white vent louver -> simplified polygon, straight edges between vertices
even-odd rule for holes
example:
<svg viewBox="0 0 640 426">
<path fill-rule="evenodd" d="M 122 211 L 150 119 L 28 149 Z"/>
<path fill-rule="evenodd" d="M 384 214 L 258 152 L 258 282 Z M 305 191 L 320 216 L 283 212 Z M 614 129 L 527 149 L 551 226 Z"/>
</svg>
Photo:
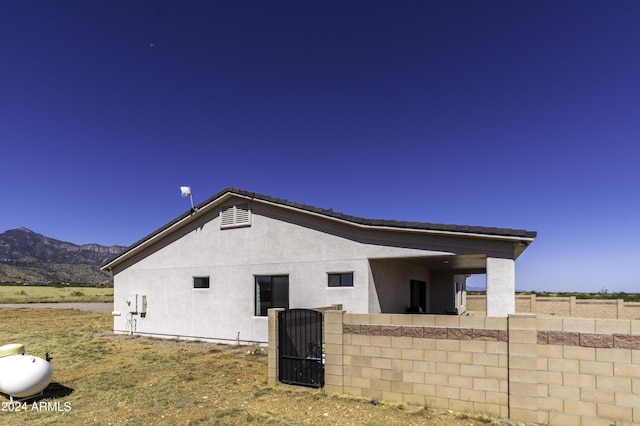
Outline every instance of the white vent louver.
<svg viewBox="0 0 640 426">
<path fill-rule="evenodd" d="M 234 206 L 224 206 L 226 207 L 222 207 L 221 214 L 221 227 L 224 227 L 233 226 L 234 222 Z"/>
<path fill-rule="evenodd" d="M 240 226 L 250 226 L 250 209 L 248 201 L 247 203 L 240 203 L 235 205 L 223 206 L 221 210 L 221 228 L 235 227 Z"/>
<path fill-rule="evenodd" d="M 236 208 L 236 223 L 239 224 L 249 224 L 250 220 L 250 218 L 249 203 L 243 203 L 235 206 Z"/>
</svg>

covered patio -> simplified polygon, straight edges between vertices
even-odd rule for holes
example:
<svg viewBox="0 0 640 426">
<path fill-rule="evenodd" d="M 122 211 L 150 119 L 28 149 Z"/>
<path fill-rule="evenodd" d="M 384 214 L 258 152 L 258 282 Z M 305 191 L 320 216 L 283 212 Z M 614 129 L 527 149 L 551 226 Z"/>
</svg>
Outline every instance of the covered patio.
<svg viewBox="0 0 640 426">
<path fill-rule="evenodd" d="M 493 256 L 485 253 L 465 254 L 454 254 L 397 258 L 369 259 L 371 274 L 372 291 L 377 297 L 370 297 L 370 308 L 372 313 L 379 309 L 379 313 L 420 313 L 462 315 L 466 310 L 467 279 L 470 275 L 486 274 L 487 307 L 486 316 L 505 317 L 515 312 L 515 259 L 527 246 L 523 244 L 514 244 L 522 249 L 514 252 L 513 258 Z"/>
</svg>

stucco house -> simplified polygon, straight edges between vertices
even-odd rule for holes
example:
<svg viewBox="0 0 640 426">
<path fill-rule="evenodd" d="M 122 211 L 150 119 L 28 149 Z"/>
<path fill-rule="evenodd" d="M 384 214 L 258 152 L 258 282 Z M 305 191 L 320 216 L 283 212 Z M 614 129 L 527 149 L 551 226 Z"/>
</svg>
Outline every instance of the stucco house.
<svg viewBox="0 0 640 426">
<path fill-rule="evenodd" d="M 504 316 L 515 312 L 515 261 L 537 235 L 533 231 L 430 223 L 366 219 L 234 188 L 226 188 L 134 244 L 101 267 L 114 276 L 114 332 L 228 342 L 267 342 L 267 310 L 272 307 L 311 308 L 341 304 L 344 310 L 354 313 L 399 313 L 414 312 L 460 314 L 465 312 L 466 280 L 469 274 L 487 274 L 487 316 Z"/>
</svg>

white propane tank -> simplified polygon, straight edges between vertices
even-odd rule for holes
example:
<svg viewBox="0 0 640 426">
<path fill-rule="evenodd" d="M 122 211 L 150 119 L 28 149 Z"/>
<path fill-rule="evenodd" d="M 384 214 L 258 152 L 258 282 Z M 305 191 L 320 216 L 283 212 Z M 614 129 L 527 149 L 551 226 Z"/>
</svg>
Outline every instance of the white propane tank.
<svg viewBox="0 0 640 426">
<path fill-rule="evenodd" d="M 3 357 L 10 355 L 19 354 L 24 354 L 25 350 L 24 349 L 24 345 L 15 343 L 13 344 L 8 344 L 0 347 L 0 358 Z"/>
<path fill-rule="evenodd" d="M 50 383 L 52 376 L 52 369 L 50 363 L 41 358 L 29 355 L 24 355 L 24 346 L 20 344 L 11 344 L 0 347 L 0 392 L 13 397 L 22 398 L 36 395 L 43 391 Z"/>
</svg>

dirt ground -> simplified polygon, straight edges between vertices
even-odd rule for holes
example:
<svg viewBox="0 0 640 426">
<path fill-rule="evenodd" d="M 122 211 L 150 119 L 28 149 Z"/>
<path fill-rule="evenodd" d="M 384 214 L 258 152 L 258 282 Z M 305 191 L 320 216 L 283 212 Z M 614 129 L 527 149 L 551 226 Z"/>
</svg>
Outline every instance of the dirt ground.
<svg viewBox="0 0 640 426">
<path fill-rule="evenodd" d="M 272 424 L 295 425 L 309 424 L 364 425 L 404 425 L 465 426 L 483 425 L 524 426 L 524 424 L 473 413 L 464 413 L 414 406 L 405 404 L 373 400 L 345 395 L 329 395 L 321 390 L 286 385 L 266 386 L 266 377 L 260 379 L 263 385 L 260 389 L 252 388 L 253 396 L 252 401 L 244 403 L 267 413 L 254 418 L 250 415 L 246 419 L 247 424 Z M 249 378 L 236 378 L 236 382 L 255 381 L 257 377 L 266 376 L 267 360 L 267 349 L 256 346 L 239 346 L 197 341 L 184 341 L 105 333 L 94 336 L 99 338 L 125 342 L 134 341 L 142 345 L 149 345 L 176 350 L 208 351 L 215 353 L 224 353 L 224 357 L 234 357 L 238 359 L 251 358 L 255 368 L 244 372 Z M 221 418 L 210 424 L 229 424 Z M 262 397 L 269 395 L 263 402 L 259 402 Z"/>
</svg>

